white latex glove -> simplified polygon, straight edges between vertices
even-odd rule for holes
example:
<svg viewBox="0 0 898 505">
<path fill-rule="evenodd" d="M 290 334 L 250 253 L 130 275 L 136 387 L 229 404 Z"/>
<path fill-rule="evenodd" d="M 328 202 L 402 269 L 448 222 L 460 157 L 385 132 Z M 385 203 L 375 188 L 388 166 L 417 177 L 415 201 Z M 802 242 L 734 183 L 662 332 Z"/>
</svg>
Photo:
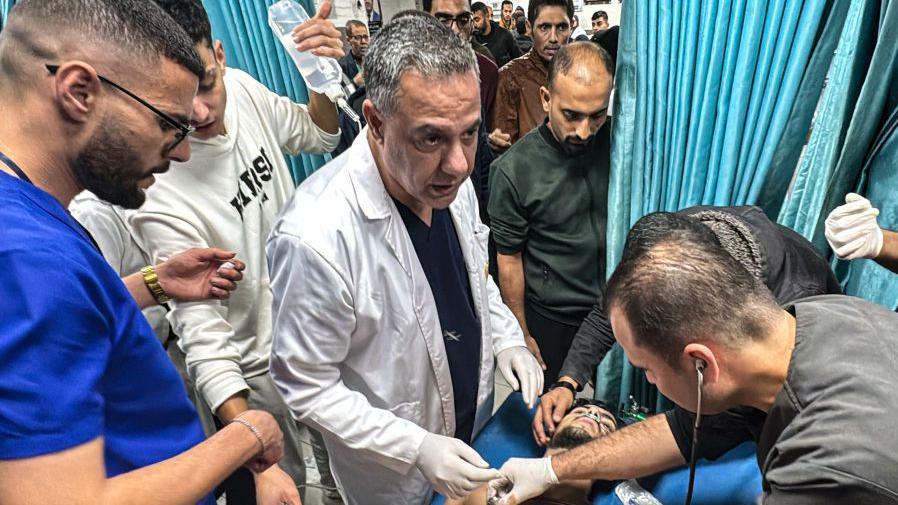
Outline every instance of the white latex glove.
<svg viewBox="0 0 898 505">
<path fill-rule="evenodd" d="M 883 233 L 877 222 L 879 210 L 873 207 L 868 199 L 850 192 L 845 198 L 846 204 L 838 207 L 831 212 L 825 221 L 825 235 L 830 245 L 838 258 L 847 260 L 863 258 L 877 258 L 883 246 Z"/>
<path fill-rule="evenodd" d="M 529 409 L 534 406 L 543 388 L 543 370 L 533 354 L 524 346 L 515 346 L 502 351 L 497 355 L 498 367 L 502 374 L 513 390 L 521 390 L 524 401 Z"/>
<path fill-rule="evenodd" d="M 454 438 L 428 433 L 423 440 L 419 449 L 419 455 L 415 465 L 434 487 L 436 491 L 448 498 L 457 499 L 465 496 L 478 487 L 491 480 L 499 477 L 499 471 L 490 468 L 488 463 L 472 448 L 463 442 Z"/>
<path fill-rule="evenodd" d="M 500 505 L 515 505 L 543 494 L 549 488 L 559 482 L 551 463 L 551 456 L 537 459 L 511 458 L 500 468 L 501 478 L 490 482 L 488 486 L 488 503 L 496 503 Z"/>
</svg>

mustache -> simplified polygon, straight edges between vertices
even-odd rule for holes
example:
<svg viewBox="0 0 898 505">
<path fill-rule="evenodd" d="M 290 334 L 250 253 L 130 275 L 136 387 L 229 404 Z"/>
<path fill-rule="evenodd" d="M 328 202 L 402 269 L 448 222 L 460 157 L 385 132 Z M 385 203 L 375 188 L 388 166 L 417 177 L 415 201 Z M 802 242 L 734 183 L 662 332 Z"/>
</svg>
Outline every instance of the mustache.
<svg viewBox="0 0 898 505">
<path fill-rule="evenodd" d="M 168 159 L 165 162 L 151 169 L 148 175 L 155 174 L 159 174 L 167 172 L 170 168 L 171 163 Z"/>
</svg>

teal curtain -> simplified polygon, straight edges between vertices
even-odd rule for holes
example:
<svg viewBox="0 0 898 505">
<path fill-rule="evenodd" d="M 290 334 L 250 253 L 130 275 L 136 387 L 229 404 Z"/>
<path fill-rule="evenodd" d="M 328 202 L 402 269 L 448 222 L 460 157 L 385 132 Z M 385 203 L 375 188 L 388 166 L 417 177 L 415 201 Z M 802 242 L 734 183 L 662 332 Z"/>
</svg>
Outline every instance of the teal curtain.
<svg viewBox="0 0 898 505">
<path fill-rule="evenodd" d="M 6 21 L 10 10 L 14 4 L 16 0 L 0 0 L 0 31 L 6 25 Z"/>
<path fill-rule="evenodd" d="M 831 210 L 844 202 L 844 195 L 851 190 L 864 194 L 881 210 L 880 225 L 892 229 L 898 228 L 898 203 L 895 142 L 896 106 L 898 102 L 898 6 L 895 1 L 851 0 L 839 39 L 835 57 L 827 75 L 827 84 L 815 112 L 810 135 L 779 216 L 779 222 L 795 229 L 811 240 L 823 251 L 830 252 L 824 236 L 824 220 Z M 898 277 L 870 260 L 849 262 L 834 262 L 835 270 L 848 294 L 864 297 L 893 309 L 898 305 Z"/>
<path fill-rule="evenodd" d="M 797 102 L 810 85 L 806 72 L 820 44 L 820 34 L 834 3 L 821 0 L 660 0 L 651 2 L 624 2 L 616 81 L 615 118 L 608 209 L 608 274 L 619 262 L 627 231 L 639 217 L 656 210 L 672 211 L 698 204 L 741 205 L 759 202 L 785 132 L 796 119 Z M 668 402 L 646 383 L 643 373 L 633 369 L 618 348 L 600 365 L 597 395 L 612 404 L 625 403 L 631 394 L 651 411 L 666 408 Z"/>
<path fill-rule="evenodd" d="M 228 66 L 239 68 L 249 73 L 274 92 L 286 96 L 299 103 L 308 103 L 308 92 L 301 76 L 293 63 L 278 41 L 274 37 L 267 23 L 267 8 L 276 0 L 231 0 L 227 1 L 205 0 L 204 4 L 210 19 L 214 37 L 223 42 Z M 329 156 L 302 154 L 288 159 L 295 180 L 298 184 L 331 158 Z M 315 6 L 311 0 L 298 0 L 309 13 L 314 13 Z"/>
</svg>

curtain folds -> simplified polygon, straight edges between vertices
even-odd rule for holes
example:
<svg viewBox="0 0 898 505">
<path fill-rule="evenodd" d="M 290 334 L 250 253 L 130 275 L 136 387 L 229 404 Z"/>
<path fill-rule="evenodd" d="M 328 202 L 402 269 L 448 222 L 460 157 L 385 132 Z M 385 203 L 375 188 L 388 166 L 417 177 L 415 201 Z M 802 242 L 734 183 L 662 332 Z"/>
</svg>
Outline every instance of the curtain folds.
<svg viewBox="0 0 898 505">
<path fill-rule="evenodd" d="M 6 25 L 6 21 L 10 10 L 15 3 L 15 0 L 0 0 L 0 31 Z"/>
<path fill-rule="evenodd" d="M 815 113 L 808 142 L 799 162 L 790 190 L 779 214 L 779 222 L 797 230 L 825 252 L 829 249 L 824 236 L 824 221 L 830 211 L 844 202 L 844 195 L 851 190 L 865 195 L 881 210 L 880 226 L 891 229 L 898 227 L 898 204 L 896 167 L 896 106 L 898 102 L 898 6 L 895 1 L 851 0 L 834 58 L 827 77 L 827 84 Z M 898 306 L 898 277 L 870 260 L 834 263 L 834 268 L 847 294 L 863 297 L 892 309 Z"/>
<path fill-rule="evenodd" d="M 784 135 L 795 118 L 796 103 L 810 84 L 806 70 L 820 46 L 820 34 L 833 4 L 829 0 L 782 0 L 763 2 L 748 0 L 660 0 L 656 2 L 624 2 L 616 78 L 616 97 L 608 212 L 608 275 L 619 262 L 627 231 L 638 218 L 653 211 L 672 211 L 697 204 L 742 205 L 759 203 Z M 626 402 L 631 393 L 641 405 L 661 410 L 668 404 L 645 380 L 643 374 L 630 366 L 620 350 L 613 351 L 600 367 L 597 395 L 614 405 Z M 791 172 L 779 175 L 788 181 Z"/>
</svg>

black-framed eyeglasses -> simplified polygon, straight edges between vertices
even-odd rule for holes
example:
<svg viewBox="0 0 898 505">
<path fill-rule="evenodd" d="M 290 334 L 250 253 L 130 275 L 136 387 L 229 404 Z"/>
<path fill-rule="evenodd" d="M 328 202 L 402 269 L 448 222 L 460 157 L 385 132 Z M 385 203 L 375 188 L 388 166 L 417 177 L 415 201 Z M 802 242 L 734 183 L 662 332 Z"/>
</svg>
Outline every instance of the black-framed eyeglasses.
<svg viewBox="0 0 898 505">
<path fill-rule="evenodd" d="M 451 28 L 453 21 L 460 30 L 468 26 L 472 20 L 472 13 L 466 12 L 455 16 L 447 15 L 449 14 L 439 13 L 435 14 L 435 18 L 448 28 Z"/>
<path fill-rule="evenodd" d="M 109 85 L 125 94 L 139 103 L 151 111 L 169 125 L 177 130 L 175 137 L 175 142 L 167 149 L 170 151 L 176 148 L 184 139 L 196 130 L 193 126 L 184 124 L 157 108 L 127 89 L 102 76 L 97 74 L 98 79 L 102 82 Z M 59 69 L 59 65 L 55 65 L 47 64 L 46 67 L 51 75 L 55 75 Z"/>
<path fill-rule="evenodd" d="M 350 40 L 358 42 L 368 41 L 370 37 L 366 34 L 362 34 L 364 35 L 354 35 L 349 37 Z"/>
</svg>

